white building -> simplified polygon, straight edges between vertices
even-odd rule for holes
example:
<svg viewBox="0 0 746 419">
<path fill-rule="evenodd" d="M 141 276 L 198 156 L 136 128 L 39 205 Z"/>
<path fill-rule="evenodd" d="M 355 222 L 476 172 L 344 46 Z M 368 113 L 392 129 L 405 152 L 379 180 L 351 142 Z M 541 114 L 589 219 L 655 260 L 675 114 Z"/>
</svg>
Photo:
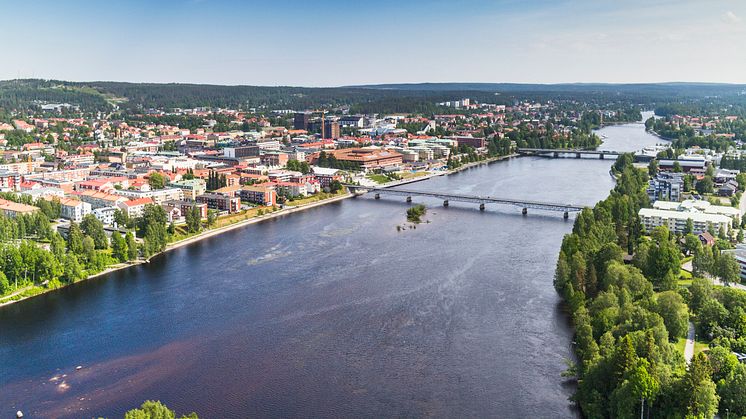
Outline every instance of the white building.
<svg viewBox="0 0 746 419">
<path fill-rule="evenodd" d="M 696 212 L 675 211 L 652 208 L 642 208 L 639 212 L 642 224 L 647 232 L 651 232 L 655 227 L 664 226 L 674 233 L 683 233 L 686 228 L 687 219 L 692 219 L 694 233 L 700 233 L 711 229 L 718 233 L 721 228 L 727 233 L 731 225 L 732 219 L 727 216 L 719 214 L 711 214 Z"/>
<path fill-rule="evenodd" d="M 72 221 L 78 223 L 82 221 L 84 216 L 92 212 L 92 205 L 77 199 L 63 198 L 59 198 L 61 210 L 61 217 Z"/>
<path fill-rule="evenodd" d="M 653 208 L 657 209 L 675 211 L 694 213 L 716 214 L 723 215 L 733 218 L 738 219 L 741 217 L 741 213 L 739 209 L 731 206 L 713 205 L 709 202 L 702 200 L 686 200 L 681 202 L 657 201 L 653 204 Z"/>
<path fill-rule="evenodd" d="M 103 207 L 92 210 L 92 214 L 100 221 L 105 225 L 114 225 L 114 215 L 117 210 L 117 207 Z"/>
</svg>

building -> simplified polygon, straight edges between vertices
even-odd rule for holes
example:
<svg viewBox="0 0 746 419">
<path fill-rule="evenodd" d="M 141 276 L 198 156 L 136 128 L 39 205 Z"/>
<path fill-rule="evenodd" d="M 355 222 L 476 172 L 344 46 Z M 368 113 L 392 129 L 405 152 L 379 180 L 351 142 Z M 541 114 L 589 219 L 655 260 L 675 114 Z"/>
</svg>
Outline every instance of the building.
<svg viewBox="0 0 746 419">
<path fill-rule="evenodd" d="M 117 203 L 117 207 L 123 211 L 128 217 L 132 218 L 141 216 L 143 213 L 146 205 L 150 205 L 155 204 L 151 198 L 137 198 L 139 199 L 128 200 Z"/>
<path fill-rule="evenodd" d="M 384 168 L 391 166 L 400 166 L 403 162 L 402 155 L 398 152 L 373 148 L 352 148 L 348 149 L 331 150 L 325 153 L 329 156 L 333 156 L 337 161 L 346 163 L 349 167 L 365 171 Z M 316 154 L 312 159 L 312 163 L 318 164 L 319 154 Z"/>
<path fill-rule="evenodd" d="M 213 193 L 202 194 L 196 197 L 196 202 L 206 204 L 209 209 L 216 209 L 220 211 L 225 211 L 232 213 L 239 211 L 241 207 L 240 198 Z"/>
<path fill-rule="evenodd" d="M 668 171 L 672 171 L 677 162 L 682 171 L 686 173 L 694 171 L 700 171 L 704 172 L 706 168 L 706 160 L 702 159 L 684 159 L 674 160 L 666 159 L 662 159 L 658 161 L 658 166 L 660 170 Z"/>
<path fill-rule="evenodd" d="M 692 200 L 694 199 L 681 202 L 675 202 L 657 201 L 653 204 L 653 208 L 657 209 L 687 212 L 697 212 L 709 214 L 718 214 L 727 216 L 740 222 L 741 213 L 739 209 L 730 206 L 714 205 L 707 201 L 701 200 Z"/>
<path fill-rule="evenodd" d="M 691 218 L 693 225 L 693 233 L 700 233 L 711 229 L 716 232 L 723 228 L 726 233 L 729 229 L 732 221 L 730 217 L 718 214 L 711 214 L 696 212 L 675 211 L 650 208 L 642 208 L 639 212 L 642 224 L 647 232 L 651 232 L 655 227 L 664 226 L 674 233 L 683 233 L 686 228 L 687 220 Z"/>
<path fill-rule="evenodd" d="M 92 210 L 91 204 L 77 199 L 65 198 L 59 198 L 59 201 L 61 209 L 61 217 L 77 223 L 80 223 L 85 215 L 91 214 Z"/>
<path fill-rule="evenodd" d="M 113 206 L 118 207 L 118 204 L 128 200 L 128 198 L 122 196 L 110 194 L 106 192 L 88 190 L 86 191 L 82 191 L 76 194 L 82 201 L 91 204 L 93 209 Z"/>
<path fill-rule="evenodd" d="M 245 186 L 238 191 L 241 200 L 247 202 L 253 203 L 266 206 L 272 206 L 276 204 L 277 193 L 274 184 L 260 184 L 256 185 L 249 185 Z"/>
<path fill-rule="evenodd" d="M 167 206 L 179 208 L 180 212 L 184 216 L 195 207 L 198 208 L 200 215 L 201 219 L 207 218 L 208 212 L 208 208 L 207 204 L 203 203 L 199 203 L 192 201 L 179 200 L 181 201 L 168 201 L 163 204 Z"/>
<path fill-rule="evenodd" d="M 206 180 L 198 178 L 187 180 L 183 180 L 171 182 L 169 185 L 170 186 L 181 189 L 182 190 L 184 199 L 190 200 L 194 201 L 198 195 L 203 195 L 206 191 Z"/>
<path fill-rule="evenodd" d="M 182 189 L 178 188 L 163 188 L 165 189 L 160 189 L 144 191 L 134 190 L 112 190 L 113 194 L 137 200 L 138 199 L 150 198 L 155 204 L 159 205 L 165 201 L 174 200 L 179 200 L 183 199 L 184 194 Z"/>
<path fill-rule="evenodd" d="M 659 199 L 671 201 L 679 201 L 684 190 L 684 184 L 683 173 L 677 173 L 659 172 L 655 178 L 649 180 L 649 184 L 646 191 L 651 202 L 657 201 Z"/>
<path fill-rule="evenodd" d="M 93 209 L 91 213 L 100 221 L 105 225 L 112 225 L 115 223 L 114 218 L 115 214 L 118 209 L 117 207 L 103 207 L 99 208 Z"/>
<path fill-rule="evenodd" d="M 294 182 L 277 182 L 275 184 L 276 190 L 279 195 L 283 195 L 289 197 L 306 196 L 309 194 L 308 185 L 304 183 Z"/>
<path fill-rule="evenodd" d="M 282 167 L 286 166 L 289 160 L 289 154 L 282 152 L 267 152 L 261 156 L 261 162 L 263 165 L 270 166 Z"/>
<path fill-rule="evenodd" d="M 486 147 L 486 139 L 482 137 L 460 136 L 454 136 L 449 138 L 456 141 L 459 146 L 464 145 L 469 146 L 475 148 L 482 148 Z"/>
<path fill-rule="evenodd" d="M 19 215 L 27 215 L 32 214 L 37 211 L 39 211 L 39 208 L 29 205 L 18 203 L 4 199 L 0 199 L 0 210 L 6 217 L 14 218 Z"/>
<path fill-rule="evenodd" d="M 228 147 L 223 149 L 224 156 L 230 158 L 242 159 L 243 158 L 256 157 L 260 155 L 260 147 L 256 145 L 247 145 L 249 146 L 232 147 Z"/>
<path fill-rule="evenodd" d="M 339 169 L 317 167 L 313 167 L 312 172 L 323 188 L 328 188 L 332 182 L 337 181 L 342 181 L 342 177 L 339 173 Z"/>
<path fill-rule="evenodd" d="M 21 182 L 21 175 L 18 173 L 5 170 L 1 170 L 0 173 L 0 190 L 5 192 L 10 191 L 15 191 L 19 190 Z"/>
<path fill-rule="evenodd" d="M 308 130 L 311 114 L 307 112 L 296 112 L 294 115 L 294 129 L 299 130 Z"/>
</svg>

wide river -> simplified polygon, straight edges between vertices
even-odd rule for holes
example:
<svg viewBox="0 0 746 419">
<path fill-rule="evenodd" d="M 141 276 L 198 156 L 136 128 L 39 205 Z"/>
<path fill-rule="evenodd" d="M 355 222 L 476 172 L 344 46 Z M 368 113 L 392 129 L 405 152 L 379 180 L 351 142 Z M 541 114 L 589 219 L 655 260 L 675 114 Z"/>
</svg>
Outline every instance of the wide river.
<svg viewBox="0 0 746 419">
<path fill-rule="evenodd" d="M 400 232 L 407 206 L 402 198 L 364 196 L 255 224 L 158 256 L 150 264 L 121 271 L 0 309 L 0 417 L 11 417 L 19 408 L 29 417 L 121 417 L 123 412 L 147 399 L 160 399 L 179 413 L 194 411 L 206 418 L 283 417 L 461 417 L 541 418 L 577 416 L 568 400 L 573 390 L 560 375 L 571 352 L 572 330 L 551 282 L 562 236 L 571 230 L 572 219 L 565 221 L 560 214 L 531 211 L 524 218 L 517 207 L 489 207 L 482 213 L 473 205 L 454 203 L 444 209 L 439 201 L 414 200 L 428 204 L 427 223 Z M 613 186 L 609 160 L 517 158 L 409 185 L 413 188 L 591 205 L 605 197 Z M 631 151 L 660 142 L 638 123 L 601 129 L 607 149 Z"/>
</svg>

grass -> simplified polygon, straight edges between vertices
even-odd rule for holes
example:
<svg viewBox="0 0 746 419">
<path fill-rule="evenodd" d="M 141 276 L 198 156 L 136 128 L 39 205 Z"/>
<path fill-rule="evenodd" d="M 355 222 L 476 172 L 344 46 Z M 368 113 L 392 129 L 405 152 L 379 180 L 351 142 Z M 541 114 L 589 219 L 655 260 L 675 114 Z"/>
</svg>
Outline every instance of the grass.
<svg viewBox="0 0 746 419">
<path fill-rule="evenodd" d="M 709 349 L 708 342 L 705 341 L 695 340 L 694 349 L 694 353 L 695 355 L 700 352 Z M 685 350 L 686 340 L 685 338 L 679 338 L 675 344 L 677 350 L 683 355 Z"/>
<path fill-rule="evenodd" d="M 369 174 L 365 177 L 379 184 L 383 184 L 389 182 L 390 180 L 389 178 L 381 174 Z"/>
<path fill-rule="evenodd" d="M 431 172 L 424 171 L 410 172 L 409 171 L 405 172 L 399 173 L 404 180 L 412 179 L 429 175 L 430 173 Z"/>
</svg>

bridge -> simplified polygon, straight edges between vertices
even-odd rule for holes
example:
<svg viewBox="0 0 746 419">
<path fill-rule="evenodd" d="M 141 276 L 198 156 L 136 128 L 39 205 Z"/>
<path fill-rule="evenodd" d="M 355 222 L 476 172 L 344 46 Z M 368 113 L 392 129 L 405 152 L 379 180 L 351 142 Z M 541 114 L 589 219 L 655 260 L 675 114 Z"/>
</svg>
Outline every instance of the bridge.
<svg viewBox="0 0 746 419">
<path fill-rule="evenodd" d="M 434 192 L 428 192 L 397 188 L 374 187 L 346 184 L 344 186 L 351 192 L 356 195 L 360 195 L 369 192 L 375 194 L 375 199 L 379 199 L 382 194 L 401 196 L 405 196 L 408 203 L 412 201 L 412 196 L 418 196 L 441 199 L 443 200 L 443 206 L 447 207 L 450 201 L 459 202 L 475 203 L 479 204 L 479 209 L 483 211 L 486 204 L 512 205 L 522 208 L 522 213 L 526 216 L 529 208 L 533 209 L 560 212 L 562 212 L 565 219 L 569 218 L 569 212 L 577 212 L 583 210 L 586 206 L 571 204 L 553 203 L 519 199 L 514 199 L 461 194 Z"/>
<path fill-rule="evenodd" d="M 552 157 L 556 158 L 574 154 L 576 158 L 580 158 L 584 155 L 591 156 L 598 156 L 599 159 L 603 159 L 607 156 L 618 156 L 624 153 L 607 150 L 593 150 L 571 149 L 551 149 L 529 148 L 518 148 L 517 152 L 522 155 L 532 155 L 544 157 Z"/>
</svg>

